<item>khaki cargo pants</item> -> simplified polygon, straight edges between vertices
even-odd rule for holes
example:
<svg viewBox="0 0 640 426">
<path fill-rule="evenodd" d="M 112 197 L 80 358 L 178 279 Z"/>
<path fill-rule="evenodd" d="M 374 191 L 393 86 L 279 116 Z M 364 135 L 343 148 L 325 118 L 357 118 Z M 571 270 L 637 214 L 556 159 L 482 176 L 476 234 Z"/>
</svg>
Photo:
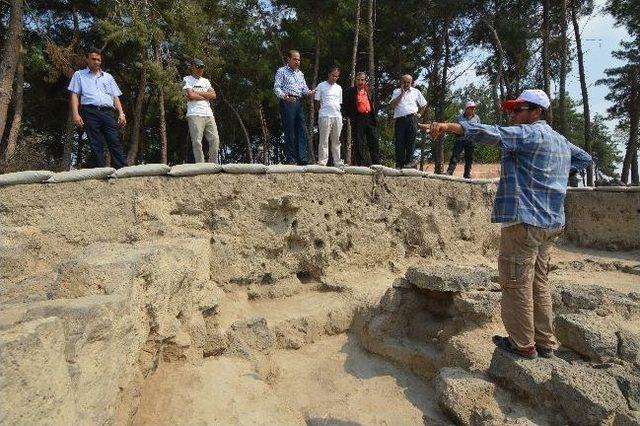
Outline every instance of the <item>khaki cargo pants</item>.
<svg viewBox="0 0 640 426">
<path fill-rule="evenodd" d="M 552 298 L 548 283 L 548 274 L 550 253 L 554 243 L 562 232 L 564 228 L 546 229 L 521 223 L 502 228 L 501 232 L 499 257 L 498 261 L 499 279 L 502 290 L 501 309 L 501 316 L 506 330 L 513 345 L 519 349 L 526 350 L 536 345 L 547 348 L 555 348 L 557 344 L 553 330 Z"/>
<path fill-rule="evenodd" d="M 188 116 L 187 118 L 194 156 L 195 162 L 197 163 L 205 161 L 203 152 L 202 141 L 203 135 L 204 135 L 209 144 L 209 162 L 215 163 L 219 163 L 218 155 L 219 147 L 219 137 L 216 122 L 214 116 Z"/>
</svg>

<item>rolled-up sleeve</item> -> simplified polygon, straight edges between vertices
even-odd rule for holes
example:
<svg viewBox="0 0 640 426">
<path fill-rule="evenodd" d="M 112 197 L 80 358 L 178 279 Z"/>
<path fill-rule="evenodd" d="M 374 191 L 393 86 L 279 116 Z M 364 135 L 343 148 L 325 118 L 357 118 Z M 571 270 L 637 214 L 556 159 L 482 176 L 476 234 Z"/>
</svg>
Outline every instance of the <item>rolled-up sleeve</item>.
<svg viewBox="0 0 640 426">
<path fill-rule="evenodd" d="M 273 89 L 276 96 L 281 99 L 285 97 L 285 94 L 282 89 L 283 79 L 284 78 L 283 71 L 282 69 L 278 69 L 278 70 L 275 75 L 274 82 L 274 89 Z"/>
<path fill-rule="evenodd" d="M 68 90 L 72 92 L 77 94 L 81 94 L 82 93 L 81 89 L 81 85 L 80 76 L 78 72 L 75 72 L 72 77 L 68 87 Z"/>
<path fill-rule="evenodd" d="M 571 153 L 571 172 L 579 172 L 585 169 L 591 165 L 592 161 L 592 157 L 587 152 L 576 146 L 570 143 L 568 143 Z"/>
<path fill-rule="evenodd" d="M 110 87 L 111 95 L 115 97 L 117 96 L 121 96 L 123 94 L 122 93 L 114 78 L 110 76 Z"/>
</svg>

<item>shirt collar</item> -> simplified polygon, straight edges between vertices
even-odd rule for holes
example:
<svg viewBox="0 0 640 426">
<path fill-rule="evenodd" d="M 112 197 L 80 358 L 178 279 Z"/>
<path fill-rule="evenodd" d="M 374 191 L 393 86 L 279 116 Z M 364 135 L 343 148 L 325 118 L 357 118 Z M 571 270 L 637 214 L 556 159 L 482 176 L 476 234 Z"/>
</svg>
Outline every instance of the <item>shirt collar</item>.
<svg viewBox="0 0 640 426">
<path fill-rule="evenodd" d="M 295 70 L 291 68 L 292 67 L 288 64 L 287 63 L 286 67 L 290 72 L 294 73 L 300 70 L 299 69 L 299 68 Z"/>
<path fill-rule="evenodd" d="M 90 67 L 86 67 L 85 70 L 87 74 L 93 75 L 93 74 L 89 68 Z M 104 75 L 104 71 L 103 70 L 99 70 L 101 71 L 97 74 L 100 76 L 103 76 Z"/>
</svg>

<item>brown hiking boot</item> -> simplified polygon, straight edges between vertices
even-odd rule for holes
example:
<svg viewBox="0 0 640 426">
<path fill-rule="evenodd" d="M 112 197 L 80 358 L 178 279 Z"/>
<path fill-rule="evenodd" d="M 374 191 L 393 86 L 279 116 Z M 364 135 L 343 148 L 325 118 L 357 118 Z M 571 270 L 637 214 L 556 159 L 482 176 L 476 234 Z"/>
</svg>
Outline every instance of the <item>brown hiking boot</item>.
<svg viewBox="0 0 640 426">
<path fill-rule="evenodd" d="M 535 347 L 533 347 L 527 350 L 521 350 L 514 347 L 508 337 L 499 336 L 495 335 L 492 339 L 493 343 L 499 348 L 512 353 L 528 359 L 535 359 L 538 354 Z"/>
<path fill-rule="evenodd" d="M 544 347 L 540 346 L 536 346 L 536 349 L 539 356 L 545 358 L 552 358 L 555 356 L 554 353 L 554 349 L 552 348 Z"/>
</svg>

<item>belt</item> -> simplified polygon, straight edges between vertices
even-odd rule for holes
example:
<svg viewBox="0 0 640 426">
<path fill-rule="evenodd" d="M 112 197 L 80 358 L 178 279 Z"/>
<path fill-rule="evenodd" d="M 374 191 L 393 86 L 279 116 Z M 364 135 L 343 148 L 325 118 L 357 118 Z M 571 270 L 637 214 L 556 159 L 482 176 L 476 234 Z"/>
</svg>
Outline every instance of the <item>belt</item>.
<svg viewBox="0 0 640 426">
<path fill-rule="evenodd" d="M 86 105 L 81 105 L 82 108 L 86 108 L 95 109 L 100 111 L 107 110 L 113 111 L 115 108 L 111 106 L 103 106 L 88 104 L 84 104 Z"/>
<path fill-rule="evenodd" d="M 301 99 L 301 96 L 297 95 L 289 94 L 287 94 L 287 96 L 295 98 L 299 100 Z"/>
<path fill-rule="evenodd" d="M 412 114 L 409 114 L 395 118 L 398 119 L 403 119 L 413 117 L 417 116 L 416 115 L 415 113 L 410 113 Z"/>
</svg>

